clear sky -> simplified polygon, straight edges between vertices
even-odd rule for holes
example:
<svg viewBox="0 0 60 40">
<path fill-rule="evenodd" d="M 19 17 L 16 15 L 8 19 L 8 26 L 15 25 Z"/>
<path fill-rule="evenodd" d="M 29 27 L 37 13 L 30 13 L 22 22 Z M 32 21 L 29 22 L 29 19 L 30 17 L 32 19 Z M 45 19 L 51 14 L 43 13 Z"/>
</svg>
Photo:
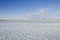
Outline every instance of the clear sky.
<svg viewBox="0 0 60 40">
<path fill-rule="evenodd" d="M 59 19 L 60 17 L 60 0 L 0 0 L 0 19 L 42 19 L 53 18 L 56 19 L 54 18 Z"/>
</svg>

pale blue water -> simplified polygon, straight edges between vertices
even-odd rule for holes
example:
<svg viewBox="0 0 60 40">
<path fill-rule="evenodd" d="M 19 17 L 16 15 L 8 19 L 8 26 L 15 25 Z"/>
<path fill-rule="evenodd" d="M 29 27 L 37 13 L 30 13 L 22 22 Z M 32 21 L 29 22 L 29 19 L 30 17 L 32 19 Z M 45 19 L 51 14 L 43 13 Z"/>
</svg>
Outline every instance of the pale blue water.
<svg viewBox="0 0 60 40">
<path fill-rule="evenodd" d="M 0 23 L 0 40 L 60 40 L 60 23 Z"/>
</svg>

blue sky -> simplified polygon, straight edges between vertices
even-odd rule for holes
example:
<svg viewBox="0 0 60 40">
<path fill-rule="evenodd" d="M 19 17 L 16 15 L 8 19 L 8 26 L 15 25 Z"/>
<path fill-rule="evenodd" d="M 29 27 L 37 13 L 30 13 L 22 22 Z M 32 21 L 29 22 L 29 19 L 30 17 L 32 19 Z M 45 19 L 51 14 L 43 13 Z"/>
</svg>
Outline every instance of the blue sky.
<svg viewBox="0 0 60 40">
<path fill-rule="evenodd" d="M 54 18 L 59 19 L 60 17 L 60 0 L 0 0 L 0 19 L 45 19 L 49 18 L 56 19 Z"/>
</svg>

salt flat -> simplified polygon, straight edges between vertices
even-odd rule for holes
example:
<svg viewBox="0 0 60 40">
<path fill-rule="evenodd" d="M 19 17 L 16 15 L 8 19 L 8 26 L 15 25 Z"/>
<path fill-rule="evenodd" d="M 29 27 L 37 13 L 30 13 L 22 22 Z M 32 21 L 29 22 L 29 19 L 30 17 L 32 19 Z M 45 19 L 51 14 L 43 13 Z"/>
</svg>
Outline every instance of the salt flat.
<svg viewBox="0 0 60 40">
<path fill-rule="evenodd" d="M 20 23 L 10 23 L 12 22 L 8 23 L 4 22 L 6 23 L 0 23 L 0 40 L 60 40 L 60 23 L 43 23 L 45 22 L 37 23 L 36 22 L 30 23 L 32 22 L 26 23 L 27 22 L 24 23 L 20 22 L 22 23 L 18 22 Z"/>
</svg>

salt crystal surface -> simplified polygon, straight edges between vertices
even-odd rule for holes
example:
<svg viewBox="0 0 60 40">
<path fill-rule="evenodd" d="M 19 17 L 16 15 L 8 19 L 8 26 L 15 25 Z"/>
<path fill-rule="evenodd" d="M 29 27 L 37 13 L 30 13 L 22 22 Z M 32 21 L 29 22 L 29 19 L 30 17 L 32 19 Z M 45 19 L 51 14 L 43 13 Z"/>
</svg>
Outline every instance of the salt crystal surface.
<svg viewBox="0 0 60 40">
<path fill-rule="evenodd" d="M 60 23 L 0 23 L 0 40 L 60 40 Z"/>
</svg>

